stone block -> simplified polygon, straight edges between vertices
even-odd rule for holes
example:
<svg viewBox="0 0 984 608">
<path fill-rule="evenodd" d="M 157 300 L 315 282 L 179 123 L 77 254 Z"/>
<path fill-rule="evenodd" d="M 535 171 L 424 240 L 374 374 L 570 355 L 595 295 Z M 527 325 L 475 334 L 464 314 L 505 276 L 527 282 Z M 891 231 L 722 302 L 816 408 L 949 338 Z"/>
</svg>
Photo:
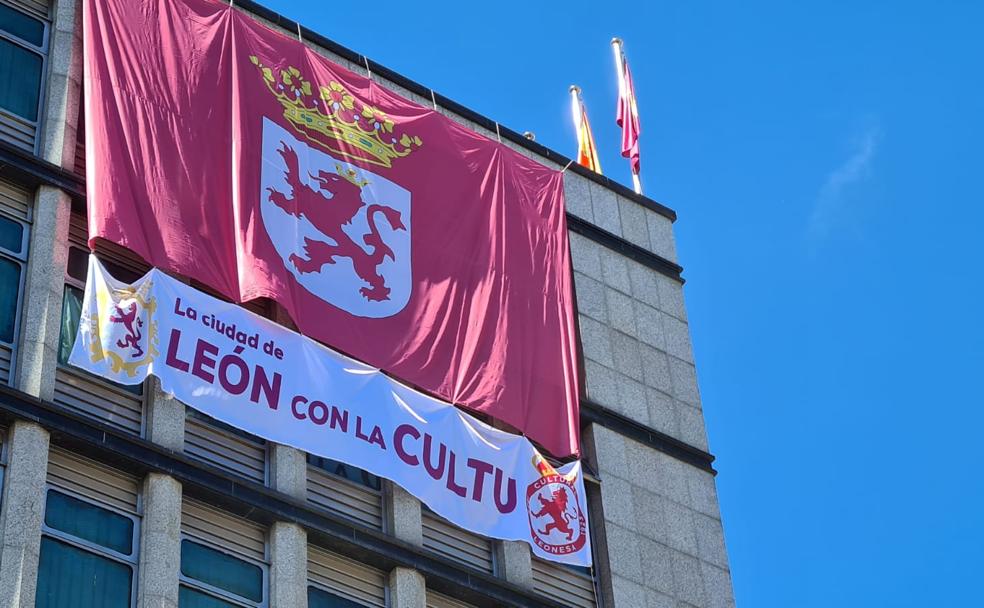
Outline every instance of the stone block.
<svg viewBox="0 0 984 608">
<path fill-rule="evenodd" d="M 610 408 L 617 408 L 618 404 L 617 374 L 611 369 L 600 365 L 590 360 L 585 360 L 585 384 L 588 398 L 600 404 Z"/>
<path fill-rule="evenodd" d="M 615 367 L 612 350 L 611 331 L 606 325 L 583 314 L 579 315 L 580 333 L 584 356 L 606 367 Z"/>
<path fill-rule="evenodd" d="M 633 337 L 637 336 L 634 307 L 631 297 L 609 287 L 605 289 L 609 323 L 614 328 L 624 333 Z"/>
<path fill-rule="evenodd" d="M 608 248 L 603 247 L 599 249 L 599 256 L 601 262 L 603 282 L 608 286 L 618 290 L 624 294 L 631 294 L 632 286 L 629 273 L 629 261 L 622 255 Z"/>
<path fill-rule="evenodd" d="M 271 464 L 270 470 L 271 476 L 271 486 L 276 490 L 290 496 L 299 501 L 305 501 L 307 497 L 307 461 L 305 452 L 289 446 L 278 444 L 271 444 L 270 456 Z"/>
<path fill-rule="evenodd" d="M 34 607 L 41 536 L 41 526 L 45 503 L 49 440 L 49 432 L 33 422 L 17 421 L 8 429 L 8 463 L 4 478 L 2 503 L 0 507 L 0 537 L 3 541 L 0 550 L 0 608 L 25 608 Z"/>
<path fill-rule="evenodd" d="M 390 534 L 399 539 L 417 546 L 422 546 L 422 517 L 420 501 L 397 484 L 387 481 L 385 485 L 384 499 L 386 503 L 384 511 L 387 518 L 387 529 Z"/>
<path fill-rule="evenodd" d="M 590 181 L 589 186 L 593 212 L 594 223 L 600 228 L 618 236 L 622 236 L 621 225 L 618 202 L 615 193 L 605 187 Z"/>
<path fill-rule="evenodd" d="M 618 372 L 640 382 L 644 380 L 639 342 L 633 337 L 617 331 L 611 333 L 611 342 L 614 365 L 614 369 Z"/>
<path fill-rule="evenodd" d="M 501 541 L 496 543 L 496 564 L 499 575 L 507 581 L 520 587 L 532 590 L 534 585 L 531 557 L 531 552 L 528 544 L 521 541 Z"/>
<path fill-rule="evenodd" d="M 694 362 L 689 330 L 688 325 L 674 317 L 664 313 L 660 313 L 667 353 L 677 358 L 690 363 Z"/>
<path fill-rule="evenodd" d="M 702 470 L 694 469 L 688 477 L 688 486 L 691 499 L 690 503 L 694 510 L 715 519 L 720 520 L 720 513 L 715 479 L 712 474 Z"/>
<path fill-rule="evenodd" d="M 394 608 L 425 608 L 426 596 L 425 578 L 417 571 L 409 568 L 397 567 L 392 570 L 389 577 L 390 605 Z"/>
<path fill-rule="evenodd" d="M 137 608 L 178 608 L 178 580 L 180 565 L 182 486 L 178 481 L 167 475 L 151 473 L 144 479 L 142 496 L 143 514 L 142 519 L 137 591 L 138 595 Z"/>
<path fill-rule="evenodd" d="M 656 272 L 643 265 L 630 260 L 628 263 L 629 278 L 631 286 L 631 292 L 634 297 L 647 305 L 657 309 L 661 307 L 658 277 L 662 276 Z"/>
<path fill-rule="evenodd" d="M 702 607 L 706 605 L 700 562 L 697 558 L 677 551 L 672 551 L 672 555 L 674 586 L 674 594 L 677 598 L 696 606 Z"/>
<path fill-rule="evenodd" d="M 600 484 L 605 520 L 634 532 L 638 532 L 638 518 L 634 506 L 634 498 L 633 487 L 630 482 L 616 477 L 608 477 Z"/>
<path fill-rule="evenodd" d="M 648 409 L 645 386 L 639 382 L 620 375 L 616 380 L 618 397 L 616 410 L 623 415 L 642 424 L 648 424 Z"/>
<path fill-rule="evenodd" d="M 625 439 L 625 455 L 630 471 L 624 477 L 642 488 L 655 493 L 660 493 L 659 485 L 662 481 L 661 473 L 658 469 L 660 462 L 657 457 L 657 451 L 643 444 L 630 439 Z"/>
<path fill-rule="evenodd" d="M 705 589 L 706 604 L 708 608 L 735 608 L 735 601 L 730 572 L 705 562 L 701 562 L 701 573 Z"/>
<path fill-rule="evenodd" d="M 572 172 L 565 172 L 563 176 L 564 193 L 566 210 L 571 214 L 593 223 L 593 216 L 590 192 L 590 180 Z"/>
<path fill-rule="evenodd" d="M 646 590 L 647 604 L 646 603 L 647 608 L 678 608 L 676 601 L 672 596 L 649 589 Z"/>
<path fill-rule="evenodd" d="M 721 521 L 695 512 L 693 517 L 697 542 L 697 556 L 702 560 L 724 569 L 728 569 L 728 563 L 723 530 Z"/>
<path fill-rule="evenodd" d="M 30 236 L 30 254 L 27 267 L 21 320 L 19 358 L 14 385 L 22 391 L 44 400 L 52 400 L 54 396 L 54 383 L 61 324 L 61 311 L 64 288 L 64 279 L 68 255 L 67 236 L 71 209 L 69 196 L 59 189 L 42 185 L 37 190 L 34 209 L 34 223 Z"/>
<path fill-rule="evenodd" d="M 647 223 L 646 215 L 649 213 L 641 205 L 620 196 L 616 196 L 619 208 L 622 232 L 622 236 L 628 241 L 644 249 L 651 250 L 650 238 Z"/>
<path fill-rule="evenodd" d="M 672 392 L 673 396 L 681 401 L 696 407 L 700 407 L 700 401 L 696 375 L 695 366 L 691 363 L 680 360 L 674 357 L 669 357 L 669 363 L 672 386 Z"/>
<path fill-rule="evenodd" d="M 682 403 L 677 409 L 680 430 L 679 437 L 680 440 L 707 452 L 708 444 L 704 423 L 704 419 L 702 411 L 694 407 Z"/>
<path fill-rule="evenodd" d="M 654 429 L 673 437 L 679 437 L 680 433 L 679 422 L 677 414 L 677 408 L 672 398 L 660 391 L 652 388 L 647 388 L 647 404 L 649 415 L 650 426 Z"/>
<path fill-rule="evenodd" d="M 667 500 L 662 502 L 666 526 L 657 539 L 674 549 L 693 556 L 698 556 L 698 550 L 693 513 L 689 508 L 671 500 Z"/>
<path fill-rule="evenodd" d="M 658 287 L 659 306 L 660 310 L 681 320 L 686 321 L 687 317 L 684 294 L 684 287 L 679 281 L 654 273 L 656 282 Z"/>
<path fill-rule="evenodd" d="M 269 531 L 271 563 L 270 568 L 270 590 L 271 606 L 287 606 L 301 608 L 307 608 L 307 538 L 305 530 L 295 523 L 275 522 Z"/>
<path fill-rule="evenodd" d="M 580 273 L 575 272 L 574 277 L 578 311 L 604 323 L 608 323 L 608 310 L 606 302 L 606 289 L 603 284 Z"/>
<path fill-rule="evenodd" d="M 612 587 L 614 603 L 614 608 L 636 608 L 643 605 L 646 600 L 646 591 L 642 585 L 637 582 L 629 580 L 621 576 L 612 576 Z"/>
<path fill-rule="evenodd" d="M 633 512 L 636 519 L 635 529 L 640 536 L 653 540 L 658 539 L 666 525 L 663 507 L 665 499 L 635 483 L 637 479 L 632 479 L 628 482 L 633 484 L 630 490 Z M 607 477 L 603 483 L 609 483 Z M 606 519 L 608 513 L 606 508 Z"/>
<path fill-rule="evenodd" d="M 622 478 L 628 478 L 627 452 L 626 447 L 627 440 L 620 435 L 606 428 L 596 424 L 592 424 L 586 433 L 591 439 L 590 443 L 593 448 L 600 472 Z"/>
<path fill-rule="evenodd" d="M 176 452 L 183 452 L 186 413 L 184 404 L 171 395 L 161 390 L 160 381 L 155 377 L 151 377 L 145 386 L 148 393 L 147 403 L 146 436 L 152 442 Z"/>
<path fill-rule="evenodd" d="M 672 551 L 667 547 L 646 537 L 640 540 L 641 550 L 641 555 L 645 585 L 649 588 L 665 594 L 672 595 L 675 591 L 673 575 L 673 566 Z"/>
<path fill-rule="evenodd" d="M 668 394 L 672 392 L 673 388 L 669 364 L 669 359 L 665 353 L 646 344 L 640 344 L 640 354 L 642 366 L 644 383 L 648 386 Z"/>
<path fill-rule="evenodd" d="M 603 247 L 583 236 L 574 233 L 570 233 L 569 238 L 572 263 L 574 271 L 582 273 L 599 281 L 603 280 L 603 275 L 600 252 Z"/>
<path fill-rule="evenodd" d="M 656 213 L 648 213 L 646 217 L 652 251 L 656 254 L 663 258 L 676 263 L 677 259 L 673 229 L 670 220 Z"/>
<path fill-rule="evenodd" d="M 689 490 L 688 477 L 700 470 L 695 468 L 661 452 L 653 452 L 656 463 L 655 471 L 658 479 L 656 487 L 651 489 L 656 492 L 682 505 L 691 505 Z"/>
<path fill-rule="evenodd" d="M 639 340 L 652 347 L 662 351 L 666 350 L 665 340 L 663 330 L 663 325 L 661 321 L 661 314 L 658 310 L 647 305 L 637 300 L 634 304 L 637 327 L 637 336 Z"/>
</svg>

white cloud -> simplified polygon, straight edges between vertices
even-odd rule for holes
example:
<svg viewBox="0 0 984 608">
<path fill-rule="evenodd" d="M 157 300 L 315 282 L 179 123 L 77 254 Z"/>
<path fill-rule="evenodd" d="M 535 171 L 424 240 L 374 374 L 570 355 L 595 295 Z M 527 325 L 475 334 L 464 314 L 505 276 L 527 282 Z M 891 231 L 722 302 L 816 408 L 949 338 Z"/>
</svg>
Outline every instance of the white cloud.
<svg viewBox="0 0 984 608">
<path fill-rule="evenodd" d="M 862 181 L 868 176 L 870 166 L 874 158 L 880 137 L 880 131 L 876 126 L 867 128 L 855 141 L 853 152 L 845 161 L 828 175 L 818 195 L 808 222 L 807 235 L 810 241 L 815 244 L 827 237 L 840 221 L 846 210 L 845 190 Z"/>
</svg>

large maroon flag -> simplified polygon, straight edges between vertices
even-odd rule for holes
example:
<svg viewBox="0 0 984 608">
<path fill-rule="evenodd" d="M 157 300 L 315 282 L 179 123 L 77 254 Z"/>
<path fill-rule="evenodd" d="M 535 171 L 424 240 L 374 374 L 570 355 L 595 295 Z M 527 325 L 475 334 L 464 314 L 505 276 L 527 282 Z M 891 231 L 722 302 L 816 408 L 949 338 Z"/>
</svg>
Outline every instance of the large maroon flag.
<svg viewBox="0 0 984 608">
<path fill-rule="evenodd" d="M 299 42 L 268 29 L 225 3 L 208 0 L 85 0 L 87 163 L 90 239 L 103 238 L 125 246 L 155 266 L 202 281 L 236 302 L 268 296 L 286 307 L 300 331 L 450 401 L 515 426 L 556 456 L 578 454 L 578 407 L 573 304 L 561 174 L 512 151 L 325 59 Z"/>
</svg>

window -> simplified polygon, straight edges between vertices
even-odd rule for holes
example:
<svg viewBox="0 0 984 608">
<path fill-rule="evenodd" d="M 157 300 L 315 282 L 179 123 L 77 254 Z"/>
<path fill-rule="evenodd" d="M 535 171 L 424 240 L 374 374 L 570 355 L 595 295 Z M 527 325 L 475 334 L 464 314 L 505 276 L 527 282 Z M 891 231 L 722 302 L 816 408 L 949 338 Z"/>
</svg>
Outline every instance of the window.
<svg viewBox="0 0 984 608">
<path fill-rule="evenodd" d="M 316 456 L 308 454 L 308 463 L 313 466 L 321 469 L 355 483 L 360 484 L 378 491 L 381 489 L 381 482 L 379 477 L 360 468 L 330 459 Z"/>
<path fill-rule="evenodd" d="M 387 574 L 368 565 L 308 544 L 308 585 L 307 594 L 309 608 L 363 608 L 367 607 L 384 608 L 387 604 L 386 578 Z"/>
<path fill-rule="evenodd" d="M 251 607 L 265 605 L 265 573 L 262 566 L 220 551 L 189 539 L 183 539 L 181 546 L 181 584 L 179 594 L 179 608 L 218 608 L 244 606 Z"/>
<path fill-rule="evenodd" d="M 57 355 L 59 365 L 56 371 L 55 403 L 128 433 L 138 435 L 143 431 L 144 390 L 142 384 L 125 385 L 112 382 L 70 365 L 68 361 L 77 335 L 88 268 L 89 251 L 74 243 L 85 238 L 78 235 L 84 228 L 77 215 L 73 215 L 70 230 L 70 245 L 64 286 L 60 332 Z M 129 282 L 139 278 L 139 274 L 117 264 L 115 256 L 112 261 L 102 260 L 112 275 Z"/>
<path fill-rule="evenodd" d="M 308 608 L 363 608 L 364 605 L 348 599 L 343 598 L 318 588 L 312 586 L 308 588 Z"/>
<path fill-rule="evenodd" d="M 55 608 L 66 606 L 77 608 L 126 608 L 135 605 L 138 522 L 134 516 L 117 512 L 59 490 L 49 489 L 47 493 L 38 571 L 36 608 Z"/>
<path fill-rule="evenodd" d="M 48 28 L 46 23 L 0 2 L 0 136 L 22 148 L 34 151 L 42 95 L 44 68 L 48 42 Z"/>
<path fill-rule="evenodd" d="M 379 530 L 383 529 L 382 483 L 379 477 L 357 467 L 329 459 L 308 454 L 308 475 L 307 500 L 317 506 L 342 515 L 371 528 Z"/>
<path fill-rule="evenodd" d="M 13 370 L 14 352 L 17 341 L 19 319 L 28 247 L 28 228 L 26 224 L 0 212 L 0 384 L 8 384 Z"/>
</svg>

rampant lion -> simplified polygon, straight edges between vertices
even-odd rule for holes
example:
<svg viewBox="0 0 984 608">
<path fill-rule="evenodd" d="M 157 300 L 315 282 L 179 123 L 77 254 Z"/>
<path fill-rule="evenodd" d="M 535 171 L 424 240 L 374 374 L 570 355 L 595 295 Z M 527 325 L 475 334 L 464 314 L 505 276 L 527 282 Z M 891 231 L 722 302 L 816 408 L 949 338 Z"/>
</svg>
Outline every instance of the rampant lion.
<svg viewBox="0 0 984 608">
<path fill-rule="evenodd" d="M 116 343 L 119 348 L 131 348 L 134 352 L 130 353 L 132 358 L 137 358 L 143 356 L 144 352 L 139 343 L 142 337 L 140 329 L 143 325 L 142 319 L 136 317 L 136 302 L 131 302 L 128 308 L 125 310 L 118 305 L 114 305 L 115 313 L 110 315 L 109 320 L 114 323 L 121 323 L 127 331 L 127 335 Z"/>
<path fill-rule="evenodd" d="M 537 518 L 547 515 L 552 519 L 539 534 L 548 535 L 554 528 L 561 533 L 566 535 L 567 541 L 571 540 L 576 531 L 569 526 L 573 518 L 567 511 L 568 497 L 566 492 L 562 489 L 553 490 L 551 500 L 545 500 L 542 495 L 538 494 L 537 497 L 542 507 L 538 512 L 532 513 L 533 516 Z"/>
<path fill-rule="evenodd" d="M 269 187 L 269 200 L 281 209 L 295 217 L 304 217 L 319 231 L 335 243 L 304 238 L 304 249 L 307 259 L 292 253 L 290 261 L 300 273 L 318 272 L 326 264 L 334 264 L 337 258 L 350 258 L 356 274 L 370 286 L 360 288 L 360 293 L 369 301 L 388 300 L 391 289 L 385 285 L 385 279 L 378 273 L 378 267 L 386 257 L 396 260 L 392 249 L 383 242 L 375 222 L 375 215 L 381 212 L 393 230 L 406 230 L 398 210 L 378 204 L 369 205 L 366 214 L 370 231 L 361 238 L 369 248 L 368 252 L 360 246 L 341 228 L 349 224 L 365 205 L 361 198 L 361 186 L 340 175 L 323 171 L 310 177 L 318 182 L 320 188 L 316 190 L 300 182 L 297 153 L 285 143 L 281 142 L 281 147 L 278 151 L 286 163 L 285 177 L 292 190 L 293 199 Z"/>
</svg>

